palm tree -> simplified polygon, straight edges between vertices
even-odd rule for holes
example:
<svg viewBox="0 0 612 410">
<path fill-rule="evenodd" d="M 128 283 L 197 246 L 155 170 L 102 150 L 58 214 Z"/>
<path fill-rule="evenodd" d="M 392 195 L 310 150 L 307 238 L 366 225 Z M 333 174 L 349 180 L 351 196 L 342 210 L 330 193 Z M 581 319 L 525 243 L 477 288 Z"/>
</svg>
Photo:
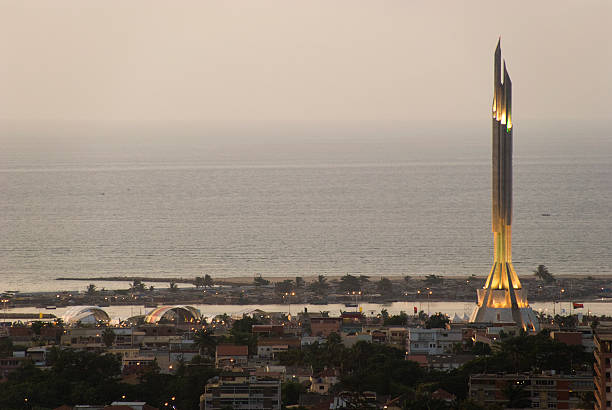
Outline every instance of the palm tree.
<svg viewBox="0 0 612 410">
<path fill-rule="evenodd" d="M 204 352 L 211 357 L 215 350 L 217 344 L 217 340 L 211 333 L 207 331 L 202 329 L 195 332 L 193 338 L 194 342 L 198 347 L 200 356 L 202 356 Z"/>
<path fill-rule="evenodd" d="M 311 290 L 317 293 L 321 294 L 326 292 L 329 287 L 329 285 L 327 282 L 327 278 L 323 275 L 318 275 L 317 281 L 311 283 L 310 286 Z"/>
<path fill-rule="evenodd" d="M 538 265 L 537 269 L 533 272 L 536 277 L 541 280 L 547 283 L 551 283 L 556 281 L 556 280 L 553 275 L 549 272 L 547 267 L 544 265 Z"/>
<path fill-rule="evenodd" d="M 107 327 L 102 333 L 102 337 L 104 344 L 108 347 L 112 346 L 116 338 L 116 336 L 113 330 L 112 329 Z"/>
<path fill-rule="evenodd" d="M 204 281 L 203 285 L 207 288 L 212 287 L 214 284 L 214 282 L 212 278 L 209 274 L 205 274 L 204 279 Z"/>
<path fill-rule="evenodd" d="M 504 395 L 508 401 L 506 407 L 509 408 L 524 408 L 530 406 L 531 402 L 529 395 L 529 392 L 525 391 L 525 386 L 520 382 L 513 383 L 511 382 L 504 387 L 503 392 Z"/>
<path fill-rule="evenodd" d="M 86 294 L 89 296 L 94 296 L 97 292 L 95 284 L 89 284 L 87 288 Z"/>
</svg>

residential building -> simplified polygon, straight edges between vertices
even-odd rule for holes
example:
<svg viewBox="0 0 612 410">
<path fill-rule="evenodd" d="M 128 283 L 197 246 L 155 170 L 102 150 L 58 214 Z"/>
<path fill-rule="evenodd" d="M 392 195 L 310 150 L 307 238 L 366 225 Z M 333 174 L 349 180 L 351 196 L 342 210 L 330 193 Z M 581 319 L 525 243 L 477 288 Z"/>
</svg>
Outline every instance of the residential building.
<svg viewBox="0 0 612 410">
<path fill-rule="evenodd" d="M 331 387 L 339 382 L 339 378 L 337 372 L 333 369 L 325 369 L 316 376 L 311 376 L 310 379 L 311 384 L 310 385 L 309 391 L 313 393 L 322 394 L 328 394 Z"/>
<path fill-rule="evenodd" d="M 358 334 L 344 334 L 343 332 L 342 337 L 342 342 L 345 347 L 349 348 L 361 341 L 368 342 L 366 343 L 371 343 L 372 341 L 372 335 L 370 334 L 366 334 L 362 333 Z"/>
<path fill-rule="evenodd" d="M 341 332 L 348 334 L 353 333 L 361 333 L 366 322 L 365 315 L 361 312 L 342 312 L 341 315 L 342 322 L 341 327 Z"/>
<path fill-rule="evenodd" d="M 406 341 L 406 348 L 407 354 L 414 355 L 424 354 L 428 355 L 441 354 L 451 352 L 453 345 L 462 343 L 462 331 L 457 329 L 452 330 L 437 328 L 433 329 L 415 328 L 410 328 L 408 331 L 408 338 Z"/>
<path fill-rule="evenodd" d="M 471 375 L 469 381 L 469 398 L 488 406 L 498 405 L 503 406 L 507 403 L 508 399 L 506 392 L 509 385 L 513 385 L 522 391 L 525 402 L 524 407 L 539 408 L 572 409 L 582 408 L 582 397 L 592 392 L 594 387 L 592 376 L 589 372 L 582 374 L 557 374 L 553 371 L 542 374 L 529 373 L 513 374 L 500 373 L 496 374 L 479 374 Z"/>
<path fill-rule="evenodd" d="M 274 337 L 274 336 L 278 337 L 282 337 L 285 332 L 285 327 L 282 325 L 274 325 L 268 324 L 270 325 L 252 325 L 252 333 L 261 336 Z"/>
<path fill-rule="evenodd" d="M 216 347 L 216 357 L 215 361 L 216 367 L 233 366 L 243 366 L 247 364 L 248 360 L 248 346 L 242 345 L 221 344 Z"/>
<path fill-rule="evenodd" d="M 225 408 L 232 408 L 236 410 L 246 409 L 251 410 L 281 410 L 281 381 L 277 379 L 252 376 L 237 367 L 234 371 L 224 372 L 219 376 L 212 379 L 212 381 L 206 385 L 205 392 L 200 399 L 200 410 L 219 410 Z"/>
<path fill-rule="evenodd" d="M 390 327 L 388 330 L 388 343 L 398 346 L 402 349 L 405 345 L 409 333 L 407 327 Z"/>
<path fill-rule="evenodd" d="M 596 399 L 595 410 L 612 409 L 612 394 L 611 390 L 612 384 L 611 375 L 612 345 L 612 328 L 608 328 L 604 330 L 597 330 L 594 339 L 594 354 L 595 358 L 594 369 L 595 397 Z"/>
<path fill-rule="evenodd" d="M 258 340 L 257 345 L 257 355 L 261 358 L 274 359 L 279 352 L 283 352 L 288 350 L 291 348 L 301 348 L 301 343 L 300 339 L 294 338 L 263 338 Z"/>
<path fill-rule="evenodd" d="M 61 337 L 61 347 L 69 347 L 74 349 L 91 350 L 101 350 L 106 348 L 102 338 L 103 329 L 97 328 L 68 328 Z"/>
<path fill-rule="evenodd" d="M 0 360 L 0 378 L 4 379 L 11 373 L 15 371 L 24 364 L 23 363 L 29 360 L 25 357 L 2 357 Z"/>
<path fill-rule="evenodd" d="M 342 323 L 342 318 L 318 317 L 310 317 L 311 336 L 320 336 L 326 338 L 333 333 L 340 334 L 340 331 Z"/>
</svg>

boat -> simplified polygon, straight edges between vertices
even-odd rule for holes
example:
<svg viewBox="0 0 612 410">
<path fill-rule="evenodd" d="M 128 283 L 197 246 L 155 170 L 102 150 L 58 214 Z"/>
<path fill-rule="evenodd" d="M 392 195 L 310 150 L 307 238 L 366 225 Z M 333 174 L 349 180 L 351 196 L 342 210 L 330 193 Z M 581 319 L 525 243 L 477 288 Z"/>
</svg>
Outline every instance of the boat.
<svg viewBox="0 0 612 410">
<path fill-rule="evenodd" d="M 50 306 L 46 306 L 45 309 L 48 310 L 55 310 L 57 307 L 54 305 L 48 305 Z"/>
</svg>

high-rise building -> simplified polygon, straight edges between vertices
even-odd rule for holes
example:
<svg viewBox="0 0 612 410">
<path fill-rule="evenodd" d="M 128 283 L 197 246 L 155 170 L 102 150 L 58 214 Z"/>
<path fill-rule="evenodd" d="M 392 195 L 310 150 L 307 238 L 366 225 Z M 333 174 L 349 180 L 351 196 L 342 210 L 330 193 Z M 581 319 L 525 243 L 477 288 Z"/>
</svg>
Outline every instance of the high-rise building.
<svg viewBox="0 0 612 410">
<path fill-rule="evenodd" d="M 536 316 L 528 304 L 526 292 L 523 288 L 512 264 L 511 240 L 512 208 L 512 162 L 513 140 L 512 105 L 512 84 L 504 61 L 502 78 L 502 63 L 500 42 L 498 42 L 494 57 L 494 89 L 492 109 L 492 228 L 494 239 L 494 261 L 489 275 L 483 288 L 478 290 L 478 305 L 470 318 L 470 322 L 515 323 L 529 331 L 539 331 L 539 324 Z"/>
</svg>

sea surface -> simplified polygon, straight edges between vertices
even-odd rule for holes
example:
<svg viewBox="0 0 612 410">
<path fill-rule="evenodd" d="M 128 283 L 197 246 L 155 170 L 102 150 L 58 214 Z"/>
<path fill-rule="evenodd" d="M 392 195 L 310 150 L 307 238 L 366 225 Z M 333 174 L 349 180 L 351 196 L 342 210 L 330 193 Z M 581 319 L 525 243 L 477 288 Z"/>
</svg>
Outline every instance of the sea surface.
<svg viewBox="0 0 612 410">
<path fill-rule="evenodd" d="M 158 139 L 42 138 L 19 139 L 4 135 L 0 164 L 0 290 L 32 291 L 84 290 L 88 282 L 56 281 L 57 277 L 140 275 L 151 277 L 192 277 L 208 273 L 215 278 L 234 276 L 291 276 L 355 274 L 376 276 L 401 274 L 487 275 L 492 260 L 492 236 L 490 226 L 490 137 L 479 134 L 463 141 L 433 137 L 430 144 L 417 144 L 415 139 L 312 139 L 299 142 L 235 142 L 226 145 L 193 139 Z M 612 275 L 612 150 L 608 138 L 569 140 L 551 146 L 543 136 L 515 141 L 513 249 L 515 266 L 520 276 L 531 274 L 538 264 L 545 264 L 553 274 Z M 100 288 L 128 287 L 126 283 L 99 283 Z"/>
</svg>

